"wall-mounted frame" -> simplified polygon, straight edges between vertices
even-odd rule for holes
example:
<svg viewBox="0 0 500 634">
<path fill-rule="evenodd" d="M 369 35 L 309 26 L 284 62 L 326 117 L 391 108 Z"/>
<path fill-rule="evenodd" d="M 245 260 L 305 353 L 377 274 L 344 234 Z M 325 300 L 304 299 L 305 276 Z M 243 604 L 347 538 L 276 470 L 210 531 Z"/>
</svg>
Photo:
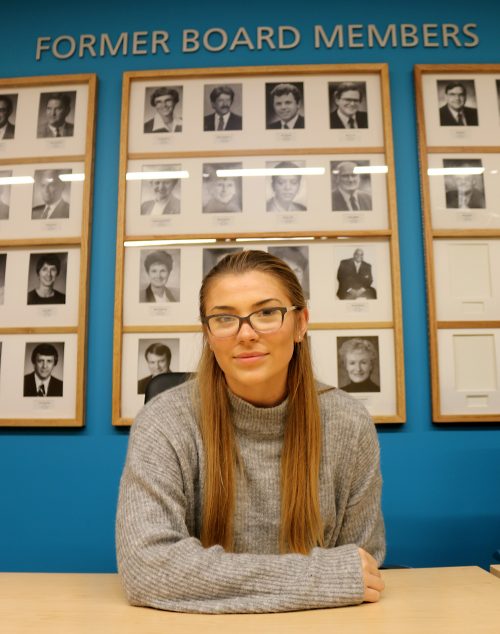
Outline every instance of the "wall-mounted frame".
<svg viewBox="0 0 500 634">
<path fill-rule="evenodd" d="M 300 278 L 310 305 L 312 346 L 315 333 L 353 330 L 391 342 L 376 349 L 378 378 L 382 375 L 382 396 L 360 394 L 377 422 L 405 422 L 404 372 L 397 218 L 388 71 L 384 64 L 264 67 L 125 72 L 123 86 L 117 244 L 112 424 L 129 426 L 143 401 L 141 380 L 155 373 L 155 356 L 145 354 L 149 346 L 171 345 L 171 371 L 194 372 L 201 340 L 196 298 L 203 277 L 224 253 L 243 248 L 264 248 L 287 260 Z M 319 357 L 323 380 L 338 383 L 338 371 Z M 167 269 L 169 281 L 161 288 L 152 277 L 153 265 Z M 283 94 L 294 107 L 285 107 Z"/>
<path fill-rule="evenodd" d="M 0 81 L 0 171 L 0 426 L 53 427 L 62 426 L 79 427 L 84 425 L 84 392 L 86 365 L 87 308 L 97 77 L 88 74 L 6 79 Z"/>
<path fill-rule="evenodd" d="M 500 168 L 500 65 L 417 65 L 415 69 L 427 283 L 433 414 L 433 420 L 438 423 L 457 422 L 500 422 L 500 354 L 498 344 L 498 331 L 500 327 L 500 290 L 497 273 L 500 265 L 500 187 L 498 175 Z"/>
</svg>

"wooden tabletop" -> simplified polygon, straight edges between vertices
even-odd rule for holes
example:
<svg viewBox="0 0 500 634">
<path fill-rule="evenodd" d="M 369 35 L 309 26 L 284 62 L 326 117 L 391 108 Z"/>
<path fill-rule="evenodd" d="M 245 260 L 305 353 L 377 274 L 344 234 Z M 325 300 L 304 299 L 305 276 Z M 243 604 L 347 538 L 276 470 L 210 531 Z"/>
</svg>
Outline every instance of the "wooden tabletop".
<svg viewBox="0 0 500 634">
<path fill-rule="evenodd" d="M 273 634 L 334 633 L 351 634 L 461 634 L 499 633 L 500 629 L 500 579 L 477 567 L 393 570 L 383 571 L 386 587 L 380 603 L 333 609 L 258 615 L 201 615 L 166 612 L 152 609 L 131 607 L 126 602 L 117 576 L 113 574 L 56 574 L 0 573 L 0 630 L 9 634 L 197 634 Z"/>
</svg>

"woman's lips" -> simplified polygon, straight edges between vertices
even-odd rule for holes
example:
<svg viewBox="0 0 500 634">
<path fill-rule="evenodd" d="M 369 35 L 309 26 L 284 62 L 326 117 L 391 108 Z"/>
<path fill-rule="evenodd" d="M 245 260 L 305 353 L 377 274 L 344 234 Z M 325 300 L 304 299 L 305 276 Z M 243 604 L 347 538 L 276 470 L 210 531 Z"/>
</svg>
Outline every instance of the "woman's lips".
<svg viewBox="0 0 500 634">
<path fill-rule="evenodd" d="M 234 358 L 237 362 L 246 363 L 250 363 L 258 361 L 267 356 L 267 353 L 261 352 L 246 352 L 234 356 Z"/>
</svg>

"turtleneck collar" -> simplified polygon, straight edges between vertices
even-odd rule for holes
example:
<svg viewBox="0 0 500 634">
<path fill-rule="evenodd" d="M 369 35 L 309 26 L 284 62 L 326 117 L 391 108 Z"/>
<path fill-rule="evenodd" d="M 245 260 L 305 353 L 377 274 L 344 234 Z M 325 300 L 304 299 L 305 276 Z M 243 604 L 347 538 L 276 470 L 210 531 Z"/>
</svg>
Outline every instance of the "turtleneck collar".
<svg viewBox="0 0 500 634">
<path fill-rule="evenodd" d="M 286 416 L 288 404 L 288 398 L 276 406 L 270 407 L 257 407 L 235 395 L 228 389 L 228 395 L 235 429 L 242 433 L 254 436 L 267 437 L 277 437 L 283 435 L 286 420 Z"/>
</svg>

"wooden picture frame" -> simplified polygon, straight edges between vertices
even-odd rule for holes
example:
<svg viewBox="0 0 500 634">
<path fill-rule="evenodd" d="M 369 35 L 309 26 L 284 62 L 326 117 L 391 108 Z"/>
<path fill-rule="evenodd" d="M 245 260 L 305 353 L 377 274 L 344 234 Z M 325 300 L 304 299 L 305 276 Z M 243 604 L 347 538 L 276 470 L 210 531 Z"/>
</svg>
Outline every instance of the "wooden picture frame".
<svg viewBox="0 0 500 634">
<path fill-rule="evenodd" d="M 500 422 L 500 354 L 498 350 L 499 309 L 500 293 L 496 273 L 499 263 L 500 229 L 497 176 L 500 156 L 500 111 L 499 106 L 500 64 L 469 65 L 416 65 L 415 74 L 427 284 L 433 420 L 438 423 L 477 423 Z M 473 351 L 472 342 L 485 349 L 486 366 L 482 375 Z M 467 367 L 476 367 L 475 382 L 467 374 Z M 484 373 L 484 385 L 477 383 Z"/>
<path fill-rule="evenodd" d="M 0 426 L 27 427 L 80 427 L 84 425 L 88 284 L 97 77 L 93 74 L 0 79 L 0 103 L 7 104 L 8 119 L 0 134 L 0 338 L 1 343 L 0 378 Z M 50 370 L 37 368 L 37 363 L 44 357 Z"/>
<path fill-rule="evenodd" d="M 180 338 L 182 365 L 175 371 L 188 372 L 196 370 L 196 355 L 184 354 L 183 341 L 199 341 L 201 329 L 197 312 L 197 295 L 202 278 L 221 254 L 243 248 L 262 248 L 283 256 L 302 278 L 311 313 L 310 330 L 354 329 L 391 333 L 392 348 L 384 352 L 384 367 L 391 366 L 395 384 L 386 405 L 371 407 L 376 422 L 405 422 L 403 346 L 398 234 L 388 72 L 385 64 L 287 66 L 126 72 L 123 79 L 117 245 L 113 382 L 113 425 L 130 425 L 141 401 L 135 393 L 129 398 L 137 379 L 137 341 L 151 337 Z M 336 274 L 341 259 L 349 258 L 357 248 L 373 258 L 372 269 L 382 294 L 373 300 L 351 297 L 347 303 L 337 297 Z M 173 277 L 161 303 L 149 301 L 147 267 L 152 258 L 163 262 Z M 343 94 L 355 120 L 354 127 L 344 128 L 334 116 Z M 279 110 L 279 97 L 283 90 L 295 98 L 294 117 Z M 226 101 L 225 128 L 219 129 L 222 108 L 216 100 Z M 289 179 L 287 195 L 279 190 L 284 176 Z M 331 278 L 324 276 L 325 264 L 332 272 Z M 322 279 L 329 292 L 321 293 Z"/>
</svg>

